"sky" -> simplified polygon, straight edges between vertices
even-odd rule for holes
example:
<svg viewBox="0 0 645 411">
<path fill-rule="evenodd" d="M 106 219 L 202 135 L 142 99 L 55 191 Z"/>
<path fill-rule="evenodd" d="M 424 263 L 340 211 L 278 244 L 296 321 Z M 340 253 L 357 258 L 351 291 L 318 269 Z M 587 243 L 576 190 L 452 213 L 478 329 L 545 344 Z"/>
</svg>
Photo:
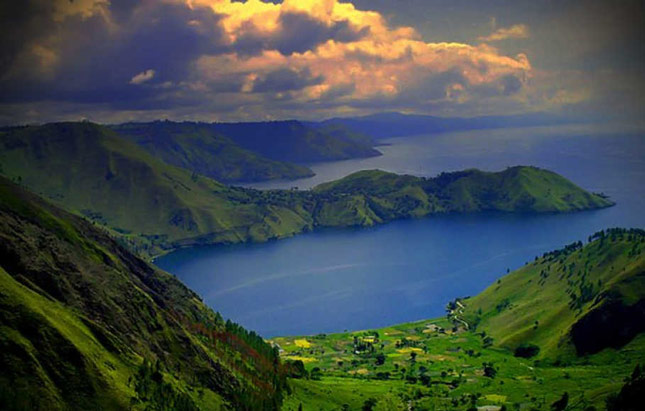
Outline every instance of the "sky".
<svg viewBox="0 0 645 411">
<path fill-rule="evenodd" d="M 470 0 L 285 0 L 280 2 L 213 0 L 26 0 L 0 2 L 0 124 L 19 124 L 82 119 L 107 123 L 161 119 L 212 121 L 249 121 L 297 118 L 310 120 L 394 111 L 409 113 L 464 117 L 544 112 L 591 119 L 604 118 L 634 122 L 645 118 L 645 1 L 556 0 Z"/>
</svg>

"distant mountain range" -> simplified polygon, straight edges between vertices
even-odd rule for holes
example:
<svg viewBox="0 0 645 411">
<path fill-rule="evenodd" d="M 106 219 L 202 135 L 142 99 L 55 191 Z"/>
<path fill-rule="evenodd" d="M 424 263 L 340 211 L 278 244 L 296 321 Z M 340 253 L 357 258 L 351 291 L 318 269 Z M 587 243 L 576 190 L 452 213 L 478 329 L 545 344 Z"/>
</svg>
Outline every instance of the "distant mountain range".
<svg viewBox="0 0 645 411">
<path fill-rule="evenodd" d="M 166 162 L 224 182 L 245 182 L 275 179 L 293 179 L 313 176 L 313 172 L 301 164 L 317 162 L 376 156 L 381 154 L 374 148 L 371 140 L 351 131 L 344 126 L 320 127 L 292 121 L 243 123 L 207 123 L 156 121 L 147 123 L 128 123 L 109 127 L 114 131 L 139 145 L 152 154 Z"/>
<path fill-rule="evenodd" d="M 398 175 L 375 170 L 358 172 L 338 181 L 324 184 L 310 191 L 278 190 L 263 191 L 228 186 L 194 171 L 170 165 L 108 127 L 85 122 L 15 128 L 0 132 L 0 173 L 63 207 L 109 229 L 140 254 L 148 256 L 189 245 L 259 241 L 289 236 L 320 227 L 370 226 L 396 219 L 418 217 L 439 213 L 497 210 L 507 212 L 561 212 L 605 207 L 613 204 L 599 195 L 588 193 L 557 174 L 530 167 L 516 167 L 497 173 L 487 173 L 475 170 L 445 174 L 432 179 Z"/>
<path fill-rule="evenodd" d="M 396 113 L 381 113 L 360 117 L 337 118 L 316 122 L 309 122 L 292 120 L 256 122 L 218 123 L 159 121 L 140 123 L 127 123 L 107 126 L 119 135 L 135 143 L 154 156 L 165 162 L 226 183 L 244 183 L 278 179 L 289 180 L 311 177 L 315 173 L 307 166 L 312 163 L 378 156 L 382 154 L 374 147 L 383 138 L 474 129 L 485 129 L 568 123 L 571 119 L 540 113 L 511 116 L 464 118 L 447 118 Z M 0 130 L 11 131 L 17 127 L 5 127 Z"/>
<path fill-rule="evenodd" d="M 571 123 L 575 121 L 571 118 L 544 113 L 535 113 L 505 116 L 488 116 L 468 118 L 450 117 L 439 117 L 424 115 L 405 114 L 394 112 L 388 112 L 359 117 L 335 118 L 323 121 L 319 124 L 329 127 L 334 126 L 344 126 L 355 132 L 365 134 L 376 139 L 445 132 L 467 130 L 533 126 L 542 125 L 551 125 Z"/>
<path fill-rule="evenodd" d="M 589 244 L 576 243 L 541 257 L 496 282 L 478 296 L 453 301 L 445 318 L 369 331 L 279 340 L 285 355 L 255 333 L 223 319 L 176 279 L 141 259 L 184 246 L 261 241 L 294 235 L 321 227 L 364 227 L 399 219 L 450 213 L 502 212 L 513 213 L 571 212 L 612 206 L 604 195 L 589 193 L 556 173 L 534 167 L 516 166 L 494 173 L 471 169 L 424 178 L 372 170 L 361 171 L 307 190 L 257 190 L 226 185 L 198 172 L 235 175 L 229 156 L 244 160 L 235 167 L 247 170 L 244 161 L 254 162 L 256 169 L 300 172 L 269 157 L 280 153 L 252 137 L 235 136 L 237 126 L 249 131 L 269 128 L 285 138 L 305 141 L 290 156 L 339 155 L 372 144 L 364 134 L 335 124 L 304 125 L 291 122 L 228 126 L 193 123 L 143 123 L 110 127 L 84 122 L 0 129 L 0 409 L 131 409 L 136 410 L 259 409 L 297 409 L 303 404 L 324 409 L 434 409 L 513 404 L 517 408 L 543 408 L 546 400 L 565 410 L 570 392 L 583 397 L 570 404 L 601 406 L 611 393 L 609 404 L 629 404 L 634 393 L 642 392 L 643 378 L 635 371 L 621 390 L 622 382 L 635 362 L 643 359 L 643 252 L 645 236 L 641 230 L 610 230 L 591 235 Z M 160 149 L 148 139 L 160 139 Z"/>
</svg>

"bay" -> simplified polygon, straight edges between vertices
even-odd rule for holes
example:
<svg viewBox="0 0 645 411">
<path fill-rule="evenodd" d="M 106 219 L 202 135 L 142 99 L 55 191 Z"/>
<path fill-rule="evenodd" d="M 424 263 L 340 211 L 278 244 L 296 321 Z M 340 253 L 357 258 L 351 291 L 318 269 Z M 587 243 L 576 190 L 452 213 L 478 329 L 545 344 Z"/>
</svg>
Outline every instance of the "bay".
<svg viewBox="0 0 645 411">
<path fill-rule="evenodd" d="M 415 220 L 398 221 L 367 229 L 322 230 L 268 243 L 201 247 L 180 250 L 156 260 L 157 265 L 174 274 L 203 297 L 208 304 L 223 315 L 265 336 L 306 334 L 370 328 L 444 315 L 445 304 L 456 297 L 476 294 L 510 270 L 517 268 L 544 252 L 587 237 L 597 230 L 612 227 L 645 227 L 645 134 L 641 129 L 611 124 L 607 125 L 581 125 L 472 131 L 389 139 L 379 149 L 384 156 L 310 165 L 317 176 L 293 182 L 271 182 L 252 185 L 260 189 L 297 187 L 304 189 L 364 169 L 378 169 L 421 176 L 433 176 L 441 172 L 475 168 L 492 171 L 515 165 L 532 165 L 558 172 L 589 191 L 606 193 L 618 204 L 608 209 L 566 214 L 536 215 L 483 214 L 438 216 Z"/>
</svg>

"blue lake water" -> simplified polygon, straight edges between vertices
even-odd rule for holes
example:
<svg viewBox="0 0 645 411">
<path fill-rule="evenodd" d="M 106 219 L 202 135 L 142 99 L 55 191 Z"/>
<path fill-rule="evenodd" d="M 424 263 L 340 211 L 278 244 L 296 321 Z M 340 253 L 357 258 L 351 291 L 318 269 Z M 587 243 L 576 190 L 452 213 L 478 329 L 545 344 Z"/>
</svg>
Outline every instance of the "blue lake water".
<svg viewBox="0 0 645 411">
<path fill-rule="evenodd" d="M 560 173 L 586 189 L 609 194 L 618 205 L 608 209 L 560 215 L 509 215 L 499 214 L 455 215 L 400 221 L 367 229 L 324 230 L 270 243 L 203 247 L 181 250 L 156 260 L 157 265 L 174 274 L 203 297 L 208 304 L 223 315 L 265 336 L 307 334 L 369 328 L 444 315 L 445 303 L 456 297 L 476 294 L 511 269 L 517 268 L 544 252 L 587 237 L 597 230 L 615 226 L 645 228 L 645 132 L 624 126 L 569 126 L 477 131 L 390 139 L 380 149 L 384 155 L 380 157 L 312 165 L 316 177 L 295 182 L 274 182 L 254 185 L 261 188 L 298 186 L 304 188 L 346 175 L 357 170 L 378 168 L 399 173 L 432 176 L 442 171 L 451 171 L 474 167 L 494 171 L 513 165 L 534 165 Z"/>
</svg>

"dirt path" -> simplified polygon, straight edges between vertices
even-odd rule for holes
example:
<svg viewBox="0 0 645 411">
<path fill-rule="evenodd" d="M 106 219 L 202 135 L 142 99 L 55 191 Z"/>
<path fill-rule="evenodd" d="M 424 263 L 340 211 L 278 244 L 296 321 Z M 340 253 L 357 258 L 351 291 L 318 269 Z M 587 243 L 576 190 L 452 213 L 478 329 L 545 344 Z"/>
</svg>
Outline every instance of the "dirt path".
<svg viewBox="0 0 645 411">
<path fill-rule="evenodd" d="M 451 310 L 450 314 L 456 321 L 461 323 L 465 326 L 466 330 L 469 330 L 469 324 L 464 320 L 457 316 L 463 314 L 463 309 L 464 311 L 465 307 L 459 300 L 456 301 L 457 309 L 455 310 Z"/>
</svg>

